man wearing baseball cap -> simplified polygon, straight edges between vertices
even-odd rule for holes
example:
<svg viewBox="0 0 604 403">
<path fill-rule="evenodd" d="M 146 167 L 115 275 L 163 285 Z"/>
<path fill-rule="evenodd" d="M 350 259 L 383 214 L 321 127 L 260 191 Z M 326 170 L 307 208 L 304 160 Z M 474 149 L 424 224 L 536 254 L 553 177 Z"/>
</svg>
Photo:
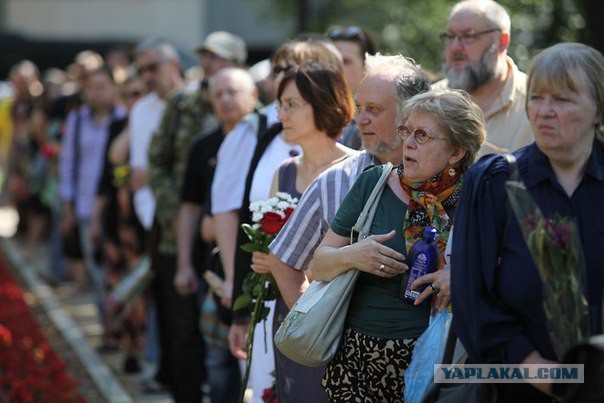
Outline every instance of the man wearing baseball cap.
<svg viewBox="0 0 604 403">
<path fill-rule="evenodd" d="M 245 42 L 242 38 L 231 33 L 223 31 L 216 31 L 209 34 L 201 45 L 197 50 L 201 57 L 201 63 L 206 77 L 211 76 L 227 64 L 235 64 L 239 66 L 244 66 L 247 58 L 247 51 Z"/>
</svg>

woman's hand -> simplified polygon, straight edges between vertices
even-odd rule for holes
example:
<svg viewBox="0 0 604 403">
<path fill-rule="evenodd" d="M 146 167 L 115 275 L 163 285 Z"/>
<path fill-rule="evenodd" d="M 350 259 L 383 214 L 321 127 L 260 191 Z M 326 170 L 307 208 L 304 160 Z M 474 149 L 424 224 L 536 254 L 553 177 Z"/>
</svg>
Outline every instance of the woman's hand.
<svg viewBox="0 0 604 403">
<path fill-rule="evenodd" d="M 269 263 L 268 257 L 269 255 L 265 253 L 261 252 L 253 252 L 252 257 L 252 263 L 251 267 L 254 272 L 261 274 L 271 274 L 271 267 Z"/>
<path fill-rule="evenodd" d="M 415 280 L 412 285 L 412 289 L 416 289 L 422 285 L 429 284 L 429 285 L 415 300 L 414 305 L 419 305 L 431 295 L 433 295 L 435 299 L 435 308 L 439 310 L 445 309 L 449 304 L 451 295 L 450 292 L 450 271 L 449 267 L 445 267 L 444 269 L 425 275 Z"/>
<path fill-rule="evenodd" d="M 397 233 L 393 230 L 386 234 L 376 235 L 372 235 L 346 248 L 351 260 L 354 261 L 354 267 L 362 271 L 378 276 L 388 278 L 404 273 L 408 270 L 408 266 L 404 263 L 405 257 L 399 253 L 387 246 L 382 244 L 393 237 Z"/>
</svg>

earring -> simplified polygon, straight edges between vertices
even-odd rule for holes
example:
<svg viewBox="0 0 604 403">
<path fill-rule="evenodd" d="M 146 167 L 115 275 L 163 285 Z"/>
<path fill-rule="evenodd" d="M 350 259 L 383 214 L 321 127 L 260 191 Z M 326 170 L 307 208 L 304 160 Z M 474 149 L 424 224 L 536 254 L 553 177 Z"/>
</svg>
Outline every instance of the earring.
<svg viewBox="0 0 604 403">
<path fill-rule="evenodd" d="M 455 176 L 456 172 L 454 168 L 452 167 L 450 167 L 448 171 L 449 176 Z"/>
</svg>

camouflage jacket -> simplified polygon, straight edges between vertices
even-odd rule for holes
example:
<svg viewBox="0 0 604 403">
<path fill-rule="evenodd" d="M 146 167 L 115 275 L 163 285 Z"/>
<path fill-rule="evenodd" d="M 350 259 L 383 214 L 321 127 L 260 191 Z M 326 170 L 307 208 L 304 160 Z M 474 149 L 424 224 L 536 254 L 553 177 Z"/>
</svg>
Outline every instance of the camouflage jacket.
<svg viewBox="0 0 604 403">
<path fill-rule="evenodd" d="M 175 93 L 168 99 L 165 111 L 160 124 L 153 136 L 149 148 L 149 184 L 154 194 L 156 201 L 156 218 L 161 230 L 161 236 L 159 246 L 159 252 L 163 254 L 176 255 L 177 251 L 176 242 L 176 221 L 180 203 L 181 190 L 191 144 L 198 138 L 217 127 L 217 123 L 212 113 L 206 90 L 198 90 L 191 94 Z"/>
</svg>

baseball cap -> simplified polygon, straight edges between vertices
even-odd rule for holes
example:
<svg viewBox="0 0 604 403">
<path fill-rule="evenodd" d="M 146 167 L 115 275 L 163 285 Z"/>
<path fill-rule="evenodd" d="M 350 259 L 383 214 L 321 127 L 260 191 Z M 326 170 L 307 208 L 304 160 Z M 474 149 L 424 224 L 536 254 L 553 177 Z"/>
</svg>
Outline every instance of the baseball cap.
<svg viewBox="0 0 604 403">
<path fill-rule="evenodd" d="M 244 64 L 247 58 L 247 51 L 245 42 L 242 38 L 226 31 L 217 31 L 208 35 L 200 47 L 195 50 L 199 53 L 204 51 L 208 51 L 213 53 L 224 59 L 232 61 L 240 64 Z"/>
</svg>

